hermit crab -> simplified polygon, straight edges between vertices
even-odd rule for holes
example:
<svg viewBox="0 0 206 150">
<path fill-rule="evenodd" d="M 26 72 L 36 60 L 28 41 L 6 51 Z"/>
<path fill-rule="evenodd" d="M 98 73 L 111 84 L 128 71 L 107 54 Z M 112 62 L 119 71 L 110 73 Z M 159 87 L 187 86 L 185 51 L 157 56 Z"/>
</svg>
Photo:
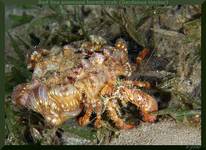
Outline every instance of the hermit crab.
<svg viewBox="0 0 206 150">
<path fill-rule="evenodd" d="M 25 107 L 41 114 L 45 119 L 47 123 L 53 126 L 59 126 L 72 117 L 77 118 L 79 125 L 84 126 L 89 124 L 91 115 L 95 112 L 96 116 L 94 126 L 99 129 L 102 125 L 102 114 L 106 113 L 109 119 L 113 121 L 115 126 L 120 129 L 128 129 L 134 127 L 134 125 L 126 123 L 117 112 L 120 111 L 119 102 L 123 104 L 124 106 L 130 103 L 137 107 L 141 111 L 144 121 L 153 122 L 156 120 L 156 115 L 150 113 L 158 111 L 158 106 L 156 101 L 153 97 L 139 89 L 134 87 L 150 88 L 150 83 L 146 82 L 127 80 L 127 77 L 131 75 L 132 70 L 128 60 L 128 51 L 126 42 L 122 39 L 118 39 L 114 46 L 107 45 L 105 41 L 101 43 L 88 41 L 83 43 L 80 47 L 76 48 L 68 44 L 58 51 L 41 49 L 35 50 L 28 60 L 28 68 L 33 70 L 32 82 L 21 84 L 14 88 L 12 95 L 13 103 L 20 107 Z M 138 64 L 145 56 L 145 52 L 141 52 L 137 60 Z M 117 81 L 120 76 L 126 76 L 118 85 Z"/>
</svg>

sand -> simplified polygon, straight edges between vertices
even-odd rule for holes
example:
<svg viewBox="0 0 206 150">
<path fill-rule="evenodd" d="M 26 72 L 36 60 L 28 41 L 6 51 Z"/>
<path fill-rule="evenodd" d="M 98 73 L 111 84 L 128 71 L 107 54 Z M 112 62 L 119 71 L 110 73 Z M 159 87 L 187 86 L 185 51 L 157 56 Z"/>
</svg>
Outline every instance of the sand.
<svg viewBox="0 0 206 150">
<path fill-rule="evenodd" d="M 173 121 L 162 121 L 153 124 L 145 123 L 143 123 L 137 127 L 133 129 L 120 131 L 120 134 L 118 138 L 114 138 L 109 145 L 201 145 L 201 128 L 199 127 L 194 127 L 182 124 L 179 124 Z M 95 144 L 90 141 L 85 139 L 83 139 L 76 137 L 68 137 L 68 136 L 63 138 L 65 138 L 65 144 L 68 145 L 86 145 Z"/>
<path fill-rule="evenodd" d="M 164 122 L 159 122 L 154 124 L 142 123 L 141 126 L 131 130 L 126 131 L 121 131 L 120 136 L 117 138 L 112 140 L 111 144 L 124 145 L 201 145 L 201 129 L 196 127 L 186 126 L 182 124 L 176 124 L 175 122 L 169 121 L 162 121 Z"/>
</svg>

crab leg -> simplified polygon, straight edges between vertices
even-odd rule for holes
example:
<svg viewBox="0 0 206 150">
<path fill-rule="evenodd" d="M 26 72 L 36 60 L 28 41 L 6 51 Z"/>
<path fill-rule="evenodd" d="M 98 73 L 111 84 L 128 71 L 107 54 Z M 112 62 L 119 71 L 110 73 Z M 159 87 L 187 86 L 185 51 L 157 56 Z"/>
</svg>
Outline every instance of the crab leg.
<svg viewBox="0 0 206 150">
<path fill-rule="evenodd" d="M 94 126 L 97 128 L 100 128 L 101 126 L 101 119 L 102 107 L 102 103 L 99 101 L 97 101 L 96 104 L 96 118 Z"/>
<path fill-rule="evenodd" d="M 115 109 L 115 104 L 114 106 L 113 102 L 109 101 L 107 106 L 107 110 L 109 118 L 111 118 L 111 119 L 115 124 L 116 127 L 120 129 L 130 129 L 136 127 L 133 125 L 127 124 L 120 118 L 119 117 Z"/>
<path fill-rule="evenodd" d="M 90 118 L 93 111 L 93 108 L 91 104 L 89 104 L 88 108 L 87 108 L 85 113 L 84 116 L 80 117 L 78 120 L 80 126 L 87 126 L 85 125 L 89 124 Z"/>
<path fill-rule="evenodd" d="M 137 65 L 141 64 L 142 60 L 149 54 L 149 49 L 145 48 L 138 54 L 138 55 L 136 59 L 136 64 L 139 64 Z"/>
</svg>

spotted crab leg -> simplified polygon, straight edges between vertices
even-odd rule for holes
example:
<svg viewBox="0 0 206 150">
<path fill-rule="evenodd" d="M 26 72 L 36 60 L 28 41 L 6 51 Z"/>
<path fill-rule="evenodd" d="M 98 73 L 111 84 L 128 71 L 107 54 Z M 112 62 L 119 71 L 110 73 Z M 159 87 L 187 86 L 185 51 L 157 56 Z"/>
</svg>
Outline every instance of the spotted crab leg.
<svg viewBox="0 0 206 150">
<path fill-rule="evenodd" d="M 114 123 L 117 128 L 122 129 L 130 129 L 135 127 L 135 126 L 130 124 L 126 124 L 118 115 L 115 109 L 116 106 L 115 105 L 112 101 L 108 101 L 107 108 L 107 113 L 109 118 L 111 118 L 111 119 Z"/>
<path fill-rule="evenodd" d="M 93 108 L 91 104 L 89 104 L 89 105 L 86 109 L 86 111 L 84 115 L 78 119 L 78 122 L 80 126 L 85 126 L 89 124 L 91 115 L 93 111 Z"/>
<path fill-rule="evenodd" d="M 149 54 L 149 49 L 145 48 L 138 54 L 138 55 L 136 59 L 136 64 L 139 64 L 137 65 L 141 64 L 142 60 Z"/>
<path fill-rule="evenodd" d="M 96 104 L 96 116 L 95 125 L 94 123 L 95 128 L 100 128 L 102 126 L 101 121 L 102 107 L 102 103 L 99 101 L 97 101 Z"/>
</svg>

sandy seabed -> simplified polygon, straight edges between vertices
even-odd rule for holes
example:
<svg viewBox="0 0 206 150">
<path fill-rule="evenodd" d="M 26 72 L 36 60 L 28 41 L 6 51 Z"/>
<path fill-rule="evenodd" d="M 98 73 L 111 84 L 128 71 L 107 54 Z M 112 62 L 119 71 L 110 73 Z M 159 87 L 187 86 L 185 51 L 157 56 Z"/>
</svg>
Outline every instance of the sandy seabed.
<svg viewBox="0 0 206 150">
<path fill-rule="evenodd" d="M 196 127 L 185 125 L 180 123 L 176 123 L 175 121 L 164 120 L 153 124 L 147 123 L 141 123 L 140 125 L 133 129 L 120 131 L 120 134 L 118 138 L 114 138 L 109 145 L 201 145 L 201 129 L 200 127 Z M 65 139 L 65 145 L 92 145 L 91 141 L 77 137 L 70 136 L 66 136 Z"/>
<path fill-rule="evenodd" d="M 201 145 L 201 128 L 186 126 L 182 124 L 178 124 L 173 121 L 164 121 L 153 124 L 143 123 L 138 127 L 134 129 L 126 131 L 121 131 L 120 135 L 118 138 L 111 140 L 113 141 L 109 144 L 126 145 Z"/>
</svg>

